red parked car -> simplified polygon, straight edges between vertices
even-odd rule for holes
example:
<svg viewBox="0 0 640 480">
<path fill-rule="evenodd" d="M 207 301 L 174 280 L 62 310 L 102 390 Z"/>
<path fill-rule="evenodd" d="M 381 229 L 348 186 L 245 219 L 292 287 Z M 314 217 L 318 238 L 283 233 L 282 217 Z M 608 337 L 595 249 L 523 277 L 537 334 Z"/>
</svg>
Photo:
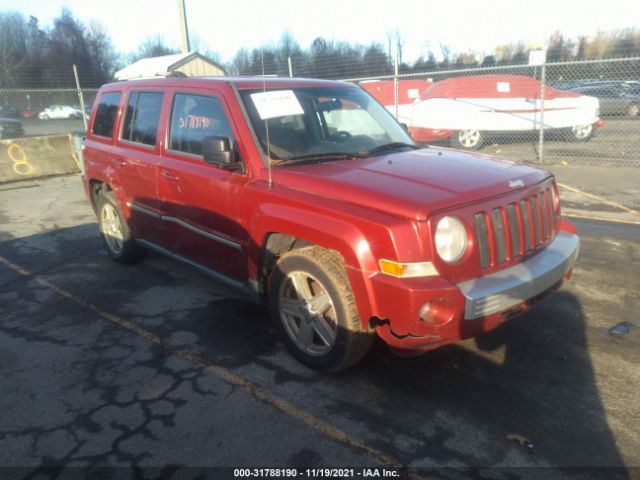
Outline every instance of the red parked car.
<svg viewBox="0 0 640 480">
<path fill-rule="evenodd" d="M 22 110 L 20 113 L 21 117 L 26 118 L 30 118 L 35 117 L 39 116 L 37 115 L 42 112 L 42 110 L 37 108 L 29 108 Z"/>
<path fill-rule="evenodd" d="M 328 372 L 346 368 L 364 357 L 376 334 L 399 353 L 416 354 L 493 329 L 559 287 L 569 277 L 577 257 L 579 241 L 572 226 L 561 220 L 557 187 L 551 173 L 517 163 L 440 148 L 419 148 L 388 112 L 360 88 L 346 83 L 315 80 L 264 78 L 229 78 L 207 79 L 172 78 L 112 83 L 101 88 L 94 106 L 85 142 L 83 179 L 86 192 L 96 212 L 107 253 L 118 262 L 138 261 L 148 248 L 176 258 L 270 306 L 276 326 L 289 350 L 303 363 Z"/>
</svg>

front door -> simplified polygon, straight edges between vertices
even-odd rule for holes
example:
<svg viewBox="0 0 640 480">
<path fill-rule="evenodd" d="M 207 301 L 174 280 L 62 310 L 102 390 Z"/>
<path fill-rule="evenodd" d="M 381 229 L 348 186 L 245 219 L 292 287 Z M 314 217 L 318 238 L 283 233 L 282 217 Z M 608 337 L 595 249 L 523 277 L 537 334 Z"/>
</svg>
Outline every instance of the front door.
<svg viewBox="0 0 640 480">
<path fill-rule="evenodd" d="M 248 278 L 246 257 L 249 236 L 241 224 L 244 203 L 243 192 L 247 179 L 247 173 L 227 171 L 204 162 L 202 155 L 202 141 L 205 136 L 222 136 L 230 138 L 231 144 L 235 145 L 235 135 L 222 97 L 208 90 L 202 91 L 174 91 L 166 145 L 159 165 L 159 195 L 164 227 L 171 250 L 176 254 L 198 265 L 237 282 L 245 282 Z"/>
</svg>

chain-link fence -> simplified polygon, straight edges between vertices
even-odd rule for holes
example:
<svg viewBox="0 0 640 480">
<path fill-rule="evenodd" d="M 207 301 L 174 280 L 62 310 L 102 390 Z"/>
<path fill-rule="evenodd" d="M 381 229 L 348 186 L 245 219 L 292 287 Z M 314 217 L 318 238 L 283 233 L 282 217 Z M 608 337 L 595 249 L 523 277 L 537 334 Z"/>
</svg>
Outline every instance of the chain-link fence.
<svg viewBox="0 0 640 480">
<path fill-rule="evenodd" d="M 81 90 L 84 102 L 86 108 L 81 107 L 80 95 L 78 89 L 28 89 L 24 90 L 14 89 L 0 90 L 0 138 L 7 139 L 28 136 L 37 136 L 63 134 L 84 129 L 84 123 L 83 116 L 87 117 L 97 93 L 97 89 L 87 89 Z"/>
<path fill-rule="evenodd" d="M 529 162 L 549 164 L 568 164 L 640 167 L 640 58 L 550 63 L 540 66 L 519 65 L 430 71 L 415 73 L 342 79 L 359 84 L 392 112 L 418 142 L 447 145 Z M 83 113 L 78 90 L 74 88 L 62 89 L 0 90 L 0 138 L 62 134 L 83 129 L 83 116 L 89 111 L 97 92 L 94 88 L 81 90 L 86 105 Z M 317 76 L 336 79 L 340 73 L 327 64 Z"/>
<path fill-rule="evenodd" d="M 344 79 L 358 84 L 375 97 L 408 128 L 413 138 L 418 142 L 448 145 L 462 149 L 475 150 L 523 161 L 550 164 L 571 164 L 640 167 L 640 58 L 554 63 L 537 66 L 527 65 L 464 69 Z"/>
</svg>

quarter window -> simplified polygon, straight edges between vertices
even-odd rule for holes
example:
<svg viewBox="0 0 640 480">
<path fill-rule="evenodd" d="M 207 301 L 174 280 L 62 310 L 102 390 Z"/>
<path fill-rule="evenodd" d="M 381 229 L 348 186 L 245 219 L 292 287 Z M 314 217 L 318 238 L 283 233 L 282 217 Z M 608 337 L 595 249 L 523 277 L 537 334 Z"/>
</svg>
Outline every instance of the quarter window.
<svg viewBox="0 0 640 480">
<path fill-rule="evenodd" d="M 176 94 L 173 105 L 170 128 L 169 141 L 170 149 L 176 151 L 197 155 L 202 155 L 202 139 L 207 136 L 221 136 L 230 138 L 233 145 L 233 135 L 223 107 L 217 98 L 205 96 L 186 94 Z"/>
<path fill-rule="evenodd" d="M 162 102 L 163 98 L 163 94 L 158 92 L 132 92 L 128 101 L 123 129 L 121 139 L 146 145 L 155 146 Z"/>
<path fill-rule="evenodd" d="M 92 134 L 112 138 L 115 121 L 117 111 L 121 96 L 121 92 L 110 92 L 102 95 L 95 117 L 92 129 Z"/>
</svg>

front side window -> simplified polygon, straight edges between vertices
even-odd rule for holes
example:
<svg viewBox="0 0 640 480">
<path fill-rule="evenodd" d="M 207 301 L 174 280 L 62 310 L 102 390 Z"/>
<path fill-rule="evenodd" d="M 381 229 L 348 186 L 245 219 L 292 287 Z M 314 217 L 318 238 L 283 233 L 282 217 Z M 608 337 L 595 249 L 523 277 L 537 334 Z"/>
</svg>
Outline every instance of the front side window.
<svg viewBox="0 0 640 480">
<path fill-rule="evenodd" d="M 129 97 L 125 117 L 124 125 L 121 138 L 124 140 L 151 146 L 155 146 L 160 115 L 163 98 L 163 94 L 159 92 L 132 92 Z"/>
<path fill-rule="evenodd" d="M 202 155 L 202 140 L 207 136 L 217 136 L 228 137 L 233 142 L 233 135 L 225 112 L 219 100 L 213 97 L 190 94 L 176 94 L 174 99 L 171 118 L 169 137 L 169 149 L 195 155 Z"/>
<path fill-rule="evenodd" d="M 360 88 L 352 87 L 296 87 L 288 89 L 241 90 L 241 96 L 254 130 L 265 153 L 277 164 L 299 161 L 330 160 L 348 156 L 367 156 L 392 148 L 414 148 L 413 142 L 409 136 L 385 109 Z"/>
<path fill-rule="evenodd" d="M 118 106 L 122 95 L 121 92 L 110 92 L 102 95 L 95 117 L 92 129 L 92 134 L 110 138 L 112 137 Z"/>
</svg>

